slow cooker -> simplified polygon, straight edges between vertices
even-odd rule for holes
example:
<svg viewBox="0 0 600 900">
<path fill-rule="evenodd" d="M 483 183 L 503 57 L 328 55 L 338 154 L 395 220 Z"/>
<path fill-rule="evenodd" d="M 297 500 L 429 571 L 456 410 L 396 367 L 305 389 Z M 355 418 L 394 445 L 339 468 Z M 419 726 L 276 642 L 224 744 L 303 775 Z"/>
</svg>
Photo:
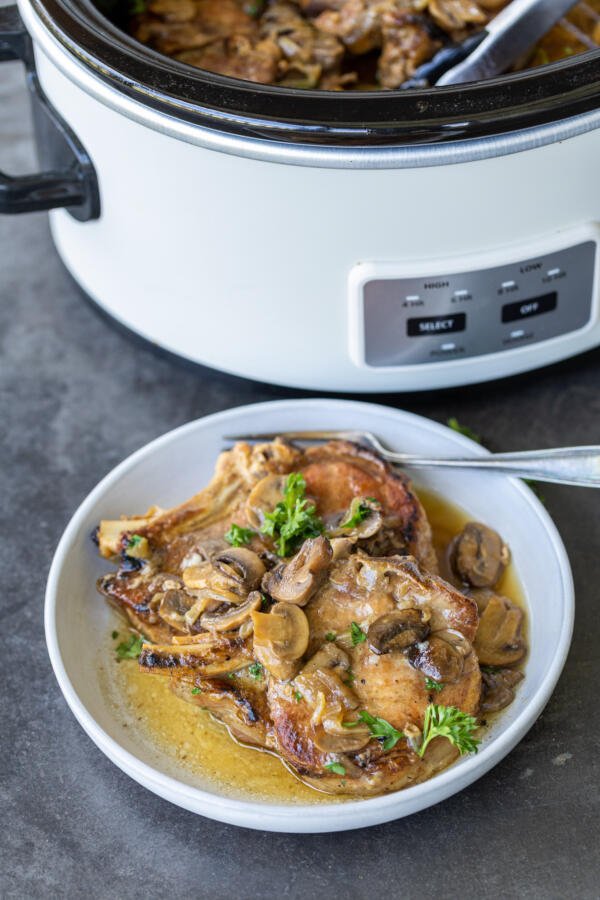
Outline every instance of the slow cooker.
<svg viewBox="0 0 600 900">
<path fill-rule="evenodd" d="M 460 87 L 404 91 L 311 91 L 259 85 L 202 71 L 162 56 L 123 33 L 86 0 L 19 0 L 19 6 L 0 9 L 0 57 L 26 63 L 42 171 L 23 178 L 0 177 L 0 210 L 7 213 L 50 208 L 51 231 L 60 256 L 85 293 L 122 324 L 160 346 L 190 360 L 248 377 L 291 386 L 338 391 L 413 391 L 479 382 L 539 367 L 600 344 L 598 249 L 600 233 L 600 51 L 593 51 L 542 67 Z"/>
</svg>

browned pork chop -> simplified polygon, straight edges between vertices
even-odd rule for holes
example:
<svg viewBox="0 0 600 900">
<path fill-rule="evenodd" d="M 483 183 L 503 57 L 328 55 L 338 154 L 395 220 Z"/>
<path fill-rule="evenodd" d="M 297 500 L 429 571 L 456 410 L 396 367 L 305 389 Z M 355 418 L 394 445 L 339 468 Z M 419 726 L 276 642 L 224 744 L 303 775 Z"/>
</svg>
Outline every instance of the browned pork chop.
<svg viewBox="0 0 600 900">
<path fill-rule="evenodd" d="M 98 589 L 124 611 L 135 628 L 154 641 L 167 640 L 172 633 L 187 632 L 187 627 L 177 627 L 175 615 L 168 623 L 158 614 L 156 596 L 164 593 L 164 589 L 188 592 L 194 571 L 228 547 L 224 536 L 232 522 L 244 527 L 257 522 L 272 499 L 272 506 L 279 499 L 277 477 L 300 471 L 306 479 L 307 492 L 325 522 L 335 522 L 345 513 L 354 497 L 372 497 L 381 503 L 382 522 L 377 534 L 358 543 L 380 554 L 398 552 L 414 555 L 429 571 L 437 571 L 437 563 L 431 540 L 431 530 L 424 510 L 408 479 L 370 451 L 348 442 L 335 442 L 302 450 L 280 440 L 271 443 L 256 445 L 239 444 L 219 457 L 214 478 L 206 488 L 181 505 L 168 510 L 153 508 L 144 516 L 102 521 L 97 532 L 101 556 L 121 559 L 120 570 L 100 578 Z M 259 554 L 273 553 L 273 542 L 258 532 L 248 546 Z M 136 548 L 131 546 L 132 536 L 143 539 Z"/>
<path fill-rule="evenodd" d="M 97 538 L 102 555 L 122 560 L 119 571 L 100 578 L 99 590 L 125 612 L 133 626 L 154 643 L 145 643 L 139 662 L 146 671 L 170 675 L 173 689 L 183 698 L 211 711 L 239 741 L 274 751 L 304 781 L 324 791 L 367 795 L 394 790 L 423 780 L 455 758 L 457 750 L 443 738 L 432 741 L 422 759 L 417 752 L 426 709 L 431 700 L 476 715 L 481 693 L 481 676 L 473 645 L 478 621 L 477 604 L 438 577 L 427 517 L 409 482 L 370 451 L 342 441 L 303 450 L 277 441 L 253 447 L 240 443 L 219 458 L 215 477 L 207 488 L 182 505 L 166 511 L 153 508 L 143 517 L 101 522 Z M 284 497 L 291 472 L 299 475 L 306 501 L 297 508 L 300 513 L 311 504 L 309 536 L 289 546 L 265 531 L 270 513 Z M 397 738 L 387 742 L 373 731 L 368 720 L 381 719 Z M 232 524 L 249 530 L 232 547 L 225 537 Z"/>
</svg>

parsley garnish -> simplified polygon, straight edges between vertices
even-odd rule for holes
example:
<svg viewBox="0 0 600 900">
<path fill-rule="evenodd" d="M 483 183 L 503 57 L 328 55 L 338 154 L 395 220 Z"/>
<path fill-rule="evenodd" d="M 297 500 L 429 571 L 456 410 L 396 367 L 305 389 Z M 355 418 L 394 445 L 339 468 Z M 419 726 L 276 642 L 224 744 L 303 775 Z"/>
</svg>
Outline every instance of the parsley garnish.
<svg viewBox="0 0 600 900">
<path fill-rule="evenodd" d="M 345 767 L 339 762 L 331 762 L 326 764 L 325 763 L 325 768 L 334 773 L 340 775 L 345 775 L 346 773 Z"/>
<path fill-rule="evenodd" d="M 356 727 L 361 721 L 368 725 L 372 737 L 376 738 L 382 741 L 384 751 L 389 751 L 395 746 L 397 742 L 405 737 L 404 733 L 396 729 L 388 722 L 384 719 L 379 717 L 374 717 L 365 710 L 361 710 L 356 721 L 343 723 L 343 727 Z"/>
<path fill-rule="evenodd" d="M 464 435 L 478 443 L 481 444 L 481 439 L 470 427 L 460 424 L 456 417 L 452 417 L 447 420 L 448 427 L 460 434 Z"/>
<path fill-rule="evenodd" d="M 350 686 L 354 683 L 355 679 L 355 675 L 351 669 L 346 670 L 346 677 L 347 678 L 343 679 L 344 683 Z"/>
<path fill-rule="evenodd" d="M 263 668 L 261 664 L 256 662 L 248 666 L 248 672 L 253 679 L 257 680 L 263 677 Z"/>
<path fill-rule="evenodd" d="M 444 684 L 428 677 L 426 677 L 425 682 L 425 686 L 427 690 L 439 692 L 444 688 Z"/>
<path fill-rule="evenodd" d="M 336 640 L 336 633 L 330 631 L 326 633 L 325 637 L 328 642 L 332 642 Z"/>
<path fill-rule="evenodd" d="M 375 504 L 379 507 L 378 501 L 374 498 L 366 498 L 366 501 L 360 498 L 354 498 L 350 506 L 347 518 L 339 524 L 341 528 L 348 529 L 356 527 L 372 513 L 373 507 L 369 504 Z"/>
<path fill-rule="evenodd" d="M 202 693 L 202 689 L 200 687 L 196 686 L 191 689 L 191 694 L 196 695 Z"/>
<path fill-rule="evenodd" d="M 284 557 L 290 555 L 305 539 L 319 536 L 324 530 L 323 523 L 316 514 L 316 509 L 314 505 L 307 506 L 308 502 L 305 497 L 306 485 L 304 477 L 299 473 L 292 473 L 288 475 L 284 491 L 283 500 L 276 505 L 272 512 L 265 515 L 265 519 L 260 532 L 273 538 L 278 555 Z"/>
<path fill-rule="evenodd" d="M 117 638 L 119 635 L 118 631 L 114 630 L 111 635 L 111 636 L 113 640 Z"/>
<path fill-rule="evenodd" d="M 299 702 L 303 699 L 303 695 L 301 692 L 297 691 L 295 691 L 293 696 L 297 702 Z"/>
<path fill-rule="evenodd" d="M 116 651 L 117 657 L 120 659 L 137 659 L 142 651 L 142 646 L 145 640 L 142 636 L 131 634 L 129 640 L 121 643 L 117 646 Z"/>
<path fill-rule="evenodd" d="M 353 621 L 350 628 L 350 634 L 353 647 L 354 646 L 358 645 L 366 640 L 366 634 L 357 623 Z"/>
<path fill-rule="evenodd" d="M 232 523 L 229 529 L 224 536 L 225 540 L 233 547 L 239 547 L 248 544 L 256 533 L 252 529 L 244 528 L 234 523 Z"/>
<path fill-rule="evenodd" d="M 253 18 L 258 18 L 262 12 L 264 8 L 264 0 L 247 0 L 243 8 L 247 15 Z"/>
<path fill-rule="evenodd" d="M 472 752 L 477 752 L 480 741 L 473 737 L 473 733 L 478 726 L 477 719 L 455 707 L 449 707 L 433 704 L 429 704 L 426 710 L 423 729 L 423 737 L 421 745 L 418 751 L 418 756 L 423 757 L 429 742 L 436 737 L 446 737 L 459 751 L 461 755 Z"/>
</svg>

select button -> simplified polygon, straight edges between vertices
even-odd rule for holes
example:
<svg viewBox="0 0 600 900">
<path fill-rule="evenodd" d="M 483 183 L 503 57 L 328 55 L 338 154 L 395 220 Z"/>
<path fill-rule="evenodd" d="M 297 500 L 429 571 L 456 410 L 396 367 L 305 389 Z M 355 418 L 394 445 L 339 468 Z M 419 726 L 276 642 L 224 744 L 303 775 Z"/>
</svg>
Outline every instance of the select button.
<svg viewBox="0 0 600 900">
<path fill-rule="evenodd" d="M 557 308 L 557 293 L 554 292 L 538 297 L 506 304 L 502 308 L 502 322 L 505 323 L 516 321 L 552 311 Z"/>
<path fill-rule="evenodd" d="M 464 331 L 466 327 L 466 313 L 458 313 L 453 315 L 436 316 L 412 318 L 407 319 L 407 334 L 409 337 L 420 336 L 433 336 L 441 334 L 446 334 Z"/>
</svg>

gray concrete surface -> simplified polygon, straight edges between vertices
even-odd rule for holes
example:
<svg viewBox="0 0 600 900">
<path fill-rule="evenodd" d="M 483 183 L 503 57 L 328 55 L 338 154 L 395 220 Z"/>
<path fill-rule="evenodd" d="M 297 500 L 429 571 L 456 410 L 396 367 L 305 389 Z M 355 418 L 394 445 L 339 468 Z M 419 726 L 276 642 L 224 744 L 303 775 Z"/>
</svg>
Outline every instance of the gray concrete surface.
<svg viewBox="0 0 600 900">
<path fill-rule="evenodd" d="M 54 680 L 45 649 L 42 618 L 44 582 L 54 547 L 71 514 L 93 485 L 123 457 L 159 434 L 193 418 L 237 404 L 300 394 L 240 380 L 163 358 L 117 331 L 83 299 L 53 251 L 45 215 L 0 218 L 1 462 L 2 575 L 1 732 L 2 807 L 0 896 L 4 898 L 215 898 L 455 898 L 591 898 L 600 896 L 598 861 L 598 743 L 600 708 L 595 693 L 599 677 L 600 494 L 579 489 L 545 487 L 546 501 L 568 547 L 577 587 L 577 617 L 574 640 L 567 666 L 547 710 L 513 753 L 484 778 L 455 798 L 411 818 L 377 828 L 330 836 L 286 836 L 240 830 L 191 815 L 152 795 L 122 774 L 95 748 L 71 715 Z M 600 351 L 552 368 L 502 383 L 435 394 L 371 398 L 445 421 L 452 414 L 471 426 L 495 449 L 535 448 L 566 443 L 600 443 Z M 18 67 L 0 69 L 0 168 L 27 169 L 29 129 Z"/>
</svg>

